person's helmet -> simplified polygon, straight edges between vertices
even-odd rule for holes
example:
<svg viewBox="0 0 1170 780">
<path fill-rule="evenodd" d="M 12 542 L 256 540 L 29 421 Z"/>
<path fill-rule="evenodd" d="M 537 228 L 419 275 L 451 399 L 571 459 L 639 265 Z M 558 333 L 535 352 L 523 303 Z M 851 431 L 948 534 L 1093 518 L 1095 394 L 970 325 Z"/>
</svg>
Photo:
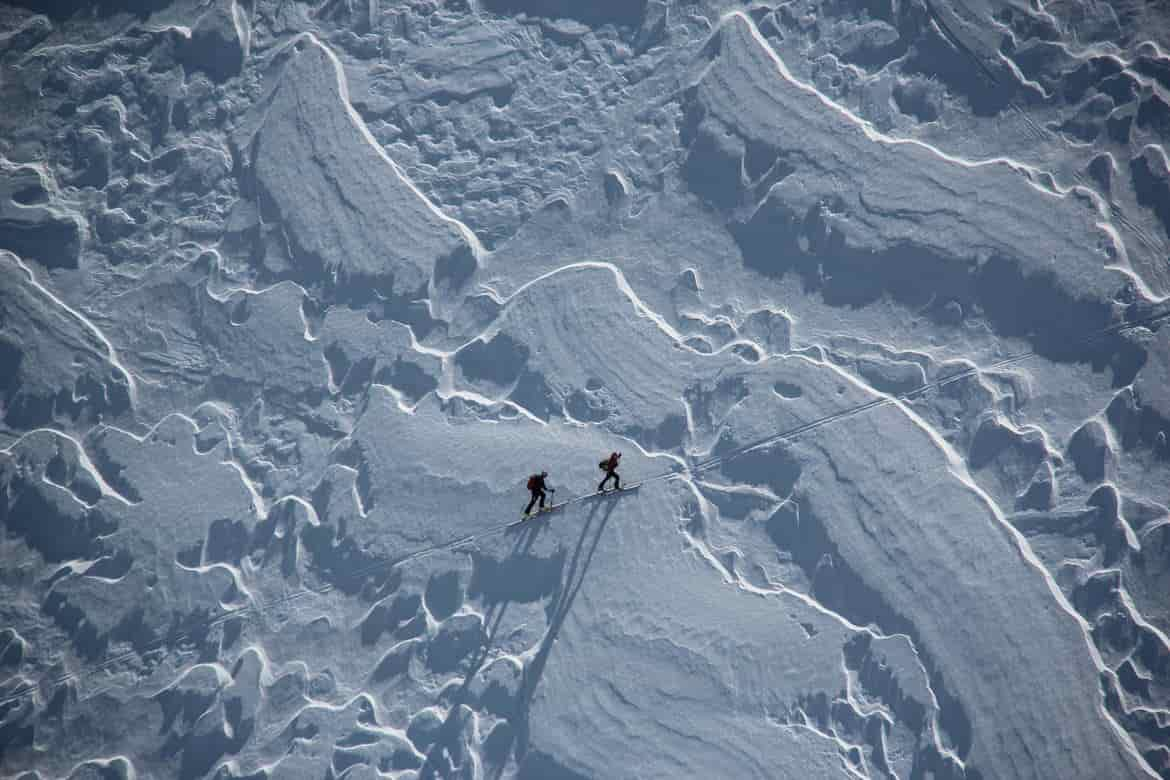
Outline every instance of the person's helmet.
<svg viewBox="0 0 1170 780">
<path fill-rule="evenodd" d="M 542 471 L 540 475 L 542 477 L 546 477 L 548 476 L 548 472 L 546 471 Z"/>
</svg>

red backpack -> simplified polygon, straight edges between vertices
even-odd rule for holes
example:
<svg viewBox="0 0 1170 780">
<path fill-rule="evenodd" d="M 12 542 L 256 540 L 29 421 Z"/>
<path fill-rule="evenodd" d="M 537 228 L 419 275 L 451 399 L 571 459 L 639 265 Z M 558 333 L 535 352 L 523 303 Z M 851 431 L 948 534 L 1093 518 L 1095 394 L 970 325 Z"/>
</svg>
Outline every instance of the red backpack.
<svg viewBox="0 0 1170 780">
<path fill-rule="evenodd" d="M 531 491 L 539 489 L 541 480 L 541 477 L 538 475 L 533 475 L 528 478 L 527 485 L 527 489 Z"/>
</svg>

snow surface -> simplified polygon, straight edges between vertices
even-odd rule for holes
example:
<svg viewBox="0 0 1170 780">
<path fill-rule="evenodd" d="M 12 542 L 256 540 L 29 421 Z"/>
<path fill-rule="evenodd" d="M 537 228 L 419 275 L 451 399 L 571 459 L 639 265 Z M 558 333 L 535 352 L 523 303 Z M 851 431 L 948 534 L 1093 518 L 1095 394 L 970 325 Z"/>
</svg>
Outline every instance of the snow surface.
<svg viewBox="0 0 1170 780">
<path fill-rule="evenodd" d="M 411 0 L 29 0 L 0 6 L 0 766 L 0 777 L 321 778 L 1170 778 L 1170 54 L 1170 12 L 1157 4 L 920 0 Z M 519 524 L 528 473 L 549 471 L 556 511 Z M 592 497 L 600 458 L 620 449 L 625 492 Z"/>
</svg>

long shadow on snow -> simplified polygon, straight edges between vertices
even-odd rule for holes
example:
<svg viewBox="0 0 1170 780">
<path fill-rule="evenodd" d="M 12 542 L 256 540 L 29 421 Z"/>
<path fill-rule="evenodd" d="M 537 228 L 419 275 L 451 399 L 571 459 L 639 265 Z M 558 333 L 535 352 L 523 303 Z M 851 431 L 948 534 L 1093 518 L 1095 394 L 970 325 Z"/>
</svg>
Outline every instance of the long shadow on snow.
<svg viewBox="0 0 1170 780">
<path fill-rule="evenodd" d="M 515 715 L 511 720 L 516 729 L 515 752 L 519 766 L 518 778 L 532 780 L 538 777 L 560 780 L 572 780 L 577 774 L 557 764 L 549 757 L 537 752 L 528 755 L 530 705 L 547 663 L 554 643 L 583 584 L 594 554 L 617 503 L 619 496 L 612 496 L 593 506 L 582 528 L 567 574 L 562 580 L 562 587 L 549 606 L 549 626 L 535 656 L 525 668 L 523 682 L 516 701 Z M 599 512 L 603 512 L 594 531 L 593 526 Z M 502 764 L 494 776 L 499 778 Z"/>
<path fill-rule="evenodd" d="M 420 778 L 444 777 L 446 767 L 442 757 L 458 755 L 463 751 L 459 739 L 463 723 L 459 717 L 460 705 L 465 704 L 471 696 L 470 686 L 484 665 L 494 645 L 499 627 L 516 592 L 515 588 L 507 588 L 500 591 L 502 598 L 491 602 L 484 616 L 485 629 L 484 642 L 469 664 L 463 680 L 456 692 L 450 697 L 448 714 L 435 740 L 430 747 L 419 773 Z M 517 538 L 504 561 L 513 561 L 527 556 L 541 531 L 547 527 L 546 522 L 529 522 L 517 526 Z"/>
<path fill-rule="evenodd" d="M 515 698 L 513 712 L 508 720 L 514 730 L 508 745 L 500 746 L 499 759 L 488 762 L 495 765 L 488 777 L 499 778 L 506 765 L 506 748 L 514 746 L 520 767 L 519 778 L 545 778 L 571 780 L 578 776 L 541 753 L 527 755 L 529 707 L 554 643 L 584 581 L 594 554 L 620 496 L 609 496 L 594 504 L 582 526 L 573 554 L 548 607 L 549 624 L 538 651 L 525 669 L 520 690 Z M 492 605 L 484 619 L 488 625 L 484 644 L 470 665 L 461 686 L 449 702 L 449 714 L 418 775 L 423 780 L 442 776 L 445 768 L 441 759 L 446 754 L 455 755 L 462 751 L 458 739 L 463 722 L 458 716 L 459 706 L 469 700 L 471 684 L 488 658 L 510 600 L 502 600 Z M 544 523 L 520 525 L 520 535 L 513 547 L 508 559 L 527 554 Z"/>
</svg>

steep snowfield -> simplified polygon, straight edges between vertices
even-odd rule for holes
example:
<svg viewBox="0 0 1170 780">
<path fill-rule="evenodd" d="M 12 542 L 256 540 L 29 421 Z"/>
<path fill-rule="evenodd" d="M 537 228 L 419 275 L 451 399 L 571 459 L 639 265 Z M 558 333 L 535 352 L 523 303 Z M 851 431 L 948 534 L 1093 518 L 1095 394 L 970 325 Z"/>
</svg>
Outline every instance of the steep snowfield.
<svg viewBox="0 0 1170 780">
<path fill-rule="evenodd" d="M 1170 164 L 1170 63 L 1164 10 L 1073 2 L 1047 9 L 1012 3 L 446 0 L 410 2 L 115 1 L 0 8 L 1 99 L 0 195 L 0 774 L 5 777 L 432 778 L 1170 778 Z M 555 510 L 520 523 L 527 475 L 548 470 Z M 622 450 L 623 493 L 594 495 L 601 457 Z"/>
</svg>

